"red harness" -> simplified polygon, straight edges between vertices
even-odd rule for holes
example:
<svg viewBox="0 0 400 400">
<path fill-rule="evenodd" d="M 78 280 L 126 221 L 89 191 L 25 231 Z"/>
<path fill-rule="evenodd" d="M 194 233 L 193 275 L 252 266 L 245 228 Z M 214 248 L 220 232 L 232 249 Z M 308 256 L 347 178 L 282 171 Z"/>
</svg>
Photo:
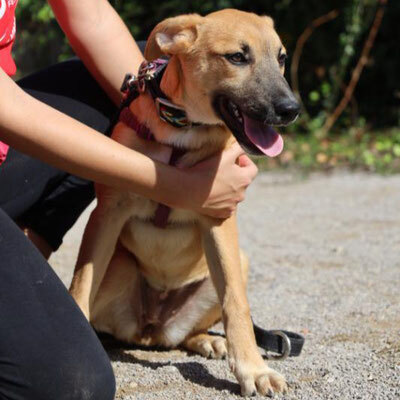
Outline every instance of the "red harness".
<svg viewBox="0 0 400 400">
<path fill-rule="evenodd" d="M 129 110 L 129 104 L 148 88 L 156 102 L 158 111 L 161 119 L 177 128 L 187 127 L 193 125 L 187 120 L 185 111 L 181 108 L 169 102 L 169 101 L 159 88 L 161 78 L 167 64 L 167 60 L 161 59 L 150 63 L 144 62 L 140 68 L 138 78 L 131 75 L 127 75 L 122 86 L 121 90 L 124 94 L 124 99 L 120 108 L 118 121 L 121 121 L 134 130 L 139 137 L 144 140 L 156 141 L 155 136 L 147 126 L 141 123 L 134 114 Z M 154 225 L 159 228 L 165 228 L 168 223 L 168 219 L 171 209 L 167 206 L 163 204 L 158 204 L 153 220 Z M 175 166 L 180 157 L 187 151 L 181 148 L 173 147 L 168 165 Z M 161 103 L 164 107 L 159 107 Z"/>
<path fill-rule="evenodd" d="M 154 135 L 147 126 L 140 123 L 134 114 L 130 111 L 129 107 L 124 107 L 120 114 L 119 120 L 134 130 L 139 137 L 144 140 L 156 141 Z M 162 229 L 166 227 L 168 223 L 168 219 L 171 209 L 167 206 L 163 204 L 159 203 L 154 216 L 153 220 L 153 224 L 157 227 Z M 173 147 L 173 148 L 168 165 L 175 166 L 180 157 L 187 151 L 181 148 Z"/>
</svg>

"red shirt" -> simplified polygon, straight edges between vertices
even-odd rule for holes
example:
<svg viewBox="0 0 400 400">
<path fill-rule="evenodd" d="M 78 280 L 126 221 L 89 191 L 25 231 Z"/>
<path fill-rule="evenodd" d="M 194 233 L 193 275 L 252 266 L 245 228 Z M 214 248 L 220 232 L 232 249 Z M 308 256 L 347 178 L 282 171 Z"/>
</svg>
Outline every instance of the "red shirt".
<svg viewBox="0 0 400 400">
<path fill-rule="evenodd" d="M 11 51 L 15 38 L 16 27 L 15 18 L 15 10 L 18 0 L 0 0 L 0 66 L 9 76 L 14 75 L 16 71 L 16 67 L 11 55 Z"/>
<path fill-rule="evenodd" d="M 15 16 L 15 10 L 18 0 L 0 0 L 0 67 L 10 76 L 14 75 L 16 71 L 16 66 L 11 55 L 11 51 L 15 38 L 16 27 Z M 8 150 L 8 146 L 0 141 L 0 164 L 4 161 Z"/>
</svg>

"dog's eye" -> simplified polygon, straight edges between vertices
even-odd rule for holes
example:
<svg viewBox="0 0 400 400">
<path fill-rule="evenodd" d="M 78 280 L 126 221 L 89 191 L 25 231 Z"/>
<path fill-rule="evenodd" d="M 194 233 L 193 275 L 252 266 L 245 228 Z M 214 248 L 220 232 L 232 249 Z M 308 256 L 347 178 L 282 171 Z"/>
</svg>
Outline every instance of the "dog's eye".
<svg viewBox="0 0 400 400">
<path fill-rule="evenodd" d="M 287 55 L 283 53 L 279 55 L 278 60 L 280 67 L 283 67 L 285 64 L 286 58 L 287 60 Z"/>
<path fill-rule="evenodd" d="M 234 64 L 246 64 L 248 61 L 244 55 L 243 53 L 237 52 L 238 53 L 228 54 L 225 56 L 228 60 L 229 61 Z"/>
</svg>

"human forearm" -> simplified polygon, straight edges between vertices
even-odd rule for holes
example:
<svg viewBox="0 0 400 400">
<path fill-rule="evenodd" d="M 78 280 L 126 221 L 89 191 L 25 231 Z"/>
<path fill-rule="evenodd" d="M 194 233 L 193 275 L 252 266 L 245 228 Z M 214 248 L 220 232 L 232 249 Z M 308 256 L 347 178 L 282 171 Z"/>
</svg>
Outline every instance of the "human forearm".
<svg viewBox="0 0 400 400">
<path fill-rule="evenodd" d="M 180 180 L 181 172 L 167 166 L 156 163 L 147 157 L 121 145 L 80 123 L 34 99 L 25 93 L 8 77 L 0 69 L 0 139 L 17 149 L 66 171 L 111 186 L 125 190 L 130 190 L 161 202 L 173 202 L 173 189 L 174 182 L 184 185 Z"/>
<path fill-rule="evenodd" d="M 89 70 L 117 105 L 121 97 L 119 90 L 124 76 L 128 72 L 136 73 L 143 57 L 126 26 L 107 0 L 49 0 L 57 19 L 68 38 L 77 55 L 81 58 Z"/>
</svg>

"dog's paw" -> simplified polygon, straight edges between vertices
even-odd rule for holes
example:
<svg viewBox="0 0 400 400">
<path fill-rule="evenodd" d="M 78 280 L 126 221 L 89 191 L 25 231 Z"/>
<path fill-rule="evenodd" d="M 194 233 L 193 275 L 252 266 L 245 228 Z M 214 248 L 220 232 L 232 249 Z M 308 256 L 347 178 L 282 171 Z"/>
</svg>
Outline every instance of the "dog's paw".
<svg viewBox="0 0 400 400">
<path fill-rule="evenodd" d="M 195 352 L 207 358 L 216 359 L 224 359 L 227 355 L 227 346 L 226 339 L 222 337 L 218 336 L 214 336 L 206 334 L 200 334 L 187 339 L 184 344 L 184 347 L 191 351 Z"/>
<path fill-rule="evenodd" d="M 278 372 L 270 368 L 264 363 L 256 365 L 251 365 L 247 363 L 238 363 L 232 362 L 233 366 L 232 368 L 234 373 L 238 380 L 241 387 L 241 392 L 242 396 L 255 396 L 257 393 L 264 396 L 273 397 L 274 393 L 285 393 L 287 390 L 287 384 L 285 378 Z"/>
<path fill-rule="evenodd" d="M 226 358 L 227 354 L 227 343 L 225 338 L 217 336 L 210 336 L 210 340 L 206 340 L 203 344 L 203 346 L 205 354 L 202 354 L 205 356 L 209 358 L 217 359 L 221 359 Z"/>
</svg>

